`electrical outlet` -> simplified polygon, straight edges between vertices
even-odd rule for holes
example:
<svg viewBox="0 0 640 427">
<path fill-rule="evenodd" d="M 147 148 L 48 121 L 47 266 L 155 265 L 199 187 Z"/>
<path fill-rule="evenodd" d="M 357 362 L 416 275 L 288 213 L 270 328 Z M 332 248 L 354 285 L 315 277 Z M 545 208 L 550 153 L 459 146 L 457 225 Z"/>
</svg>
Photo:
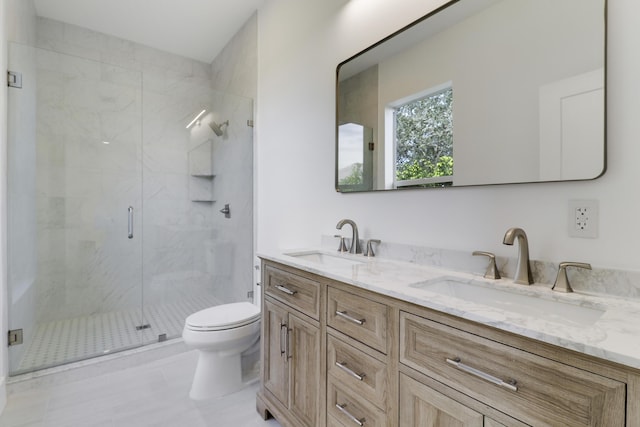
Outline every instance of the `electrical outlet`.
<svg viewBox="0 0 640 427">
<path fill-rule="evenodd" d="M 569 200 L 568 221 L 568 232 L 570 237 L 589 238 L 598 238 L 598 204 L 597 200 Z"/>
</svg>

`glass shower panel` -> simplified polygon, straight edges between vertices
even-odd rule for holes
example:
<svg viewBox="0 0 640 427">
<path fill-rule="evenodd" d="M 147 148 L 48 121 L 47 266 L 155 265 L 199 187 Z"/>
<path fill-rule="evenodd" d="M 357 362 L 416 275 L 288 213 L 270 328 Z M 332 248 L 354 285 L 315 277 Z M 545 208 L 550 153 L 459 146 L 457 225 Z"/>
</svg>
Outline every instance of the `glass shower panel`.
<svg viewBox="0 0 640 427">
<path fill-rule="evenodd" d="M 208 256 L 213 277 L 213 293 L 223 303 L 251 301 L 247 293 L 253 289 L 253 217 L 253 106 L 253 100 L 226 93 L 217 92 L 213 94 L 214 111 L 211 117 L 219 124 L 229 119 L 229 124 L 221 138 L 213 135 L 213 166 L 216 176 L 214 180 L 212 193 L 214 199 L 212 224 L 215 236 L 212 242 L 212 249 Z M 230 210 L 230 217 L 224 215 L 221 211 L 228 203 Z"/>
<path fill-rule="evenodd" d="M 8 88 L 9 135 L 8 142 L 8 241 L 9 325 L 11 330 L 21 330 L 23 342 L 9 348 L 9 362 L 11 375 L 83 359 L 140 345 L 142 324 L 142 214 L 142 77 L 140 72 L 42 49 L 9 43 L 9 68 L 22 74 L 22 88 Z"/>
<path fill-rule="evenodd" d="M 145 111 L 154 110 L 153 118 L 145 119 L 143 164 L 144 170 L 144 243 L 143 257 L 144 309 L 145 323 L 151 326 L 144 331 L 144 342 L 151 342 L 180 336 L 187 316 L 199 310 L 225 303 L 252 300 L 248 293 L 253 287 L 253 132 L 252 124 L 253 101 L 247 98 L 210 90 L 207 82 L 180 81 L 181 91 L 145 87 Z M 188 124 L 204 110 L 203 114 L 187 129 Z M 219 212 L 228 204 L 230 215 Z M 175 82 L 170 87 L 179 85 Z"/>
</svg>

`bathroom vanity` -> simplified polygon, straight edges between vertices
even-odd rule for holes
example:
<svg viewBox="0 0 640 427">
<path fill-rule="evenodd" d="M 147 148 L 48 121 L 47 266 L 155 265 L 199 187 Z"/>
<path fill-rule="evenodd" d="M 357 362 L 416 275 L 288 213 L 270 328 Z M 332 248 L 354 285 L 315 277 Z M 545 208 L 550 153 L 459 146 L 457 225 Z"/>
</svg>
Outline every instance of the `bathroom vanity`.
<svg viewBox="0 0 640 427">
<path fill-rule="evenodd" d="M 536 318 L 528 308 L 521 316 L 477 301 L 466 301 L 441 290 L 443 283 L 463 289 L 478 281 L 478 293 L 500 290 L 509 294 L 523 288 L 525 297 L 539 290 L 510 283 L 508 279 L 494 282 L 414 264 L 318 252 L 306 256 L 262 255 L 262 386 L 257 397 L 257 411 L 266 419 L 271 413 L 283 426 L 332 427 L 371 426 L 542 426 L 640 426 L 640 351 L 635 328 L 640 328 L 637 304 L 615 299 L 601 304 L 599 298 L 577 295 L 547 297 L 542 288 L 542 309 L 549 304 L 549 318 Z M 615 325 L 625 317 L 629 328 L 615 331 Z M 553 304 L 566 304 L 567 309 L 558 311 Z M 572 317 L 585 324 L 570 324 Z"/>
</svg>

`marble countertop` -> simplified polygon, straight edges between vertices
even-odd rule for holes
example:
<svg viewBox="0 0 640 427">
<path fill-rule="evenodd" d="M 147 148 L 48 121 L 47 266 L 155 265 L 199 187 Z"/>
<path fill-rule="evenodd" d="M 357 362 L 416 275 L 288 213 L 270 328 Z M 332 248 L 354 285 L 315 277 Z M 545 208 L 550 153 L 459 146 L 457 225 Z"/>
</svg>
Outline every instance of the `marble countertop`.
<svg viewBox="0 0 640 427">
<path fill-rule="evenodd" d="M 514 284 L 511 279 L 490 280 L 474 274 L 464 273 L 406 262 L 367 257 L 317 249 L 308 249 L 258 254 L 261 258 L 280 263 L 391 297 L 565 348 L 631 367 L 640 369 L 640 301 L 574 292 L 567 294 L 551 291 L 551 285 L 538 283 L 528 286 Z M 314 253 L 325 257 L 326 263 L 318 262 Z M 460 289 L 469 291 L 466 297 L 455 293 Z M 306 259 L 298 255 L 312 254 Z"/>
</svg>

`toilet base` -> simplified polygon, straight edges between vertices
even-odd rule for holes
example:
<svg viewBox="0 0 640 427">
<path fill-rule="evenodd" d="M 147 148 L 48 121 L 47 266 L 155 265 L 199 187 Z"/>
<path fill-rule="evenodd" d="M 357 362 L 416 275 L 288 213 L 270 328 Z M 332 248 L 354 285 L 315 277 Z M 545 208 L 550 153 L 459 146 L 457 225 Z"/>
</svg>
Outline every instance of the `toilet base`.
<svg viewBox="0 0 640 427">
<path fill-rule="evenodd" d="M 190 399 L 201 400 L 224 396 L 239 390 L 245 386 L 242 380 L 241 359 L 240 354 L 226 356 L 222 356 L 218 353 L 212 352 L 199 351 L 199 357 L 191 389 L 189 395 Z"/>
</svg>

